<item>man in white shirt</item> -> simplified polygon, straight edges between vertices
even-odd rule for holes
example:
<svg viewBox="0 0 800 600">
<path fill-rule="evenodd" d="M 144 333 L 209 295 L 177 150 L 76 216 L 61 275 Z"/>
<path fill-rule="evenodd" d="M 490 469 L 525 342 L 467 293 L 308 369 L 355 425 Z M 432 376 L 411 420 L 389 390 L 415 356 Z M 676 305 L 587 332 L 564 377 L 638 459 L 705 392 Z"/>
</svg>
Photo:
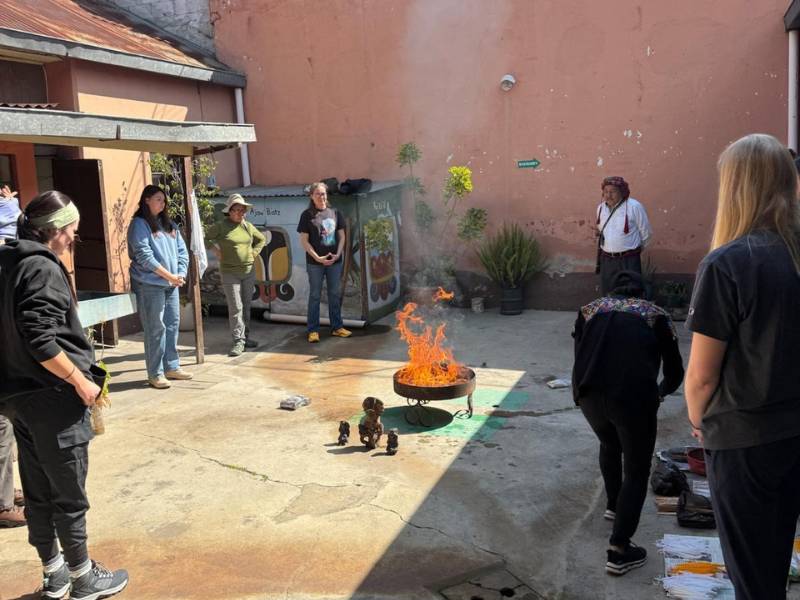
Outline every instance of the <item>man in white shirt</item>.
<svg viewBox="0 0 800 600">
<path fill-rule="evenodd" d="M 632 270 L 641 274 L 641 252 L 650 240 L 652 233 L 646 211 L 642 204 L 630 196 L 629 184 L 621 177 L 606 177 L 602 184 L 603 201 L 597 207 L 598 248 L 596 272 L 601 275 L 601 295 L 606 296 L 611 292 L 613 280 L 618 272 L 625 270 Z"/>
</svg>

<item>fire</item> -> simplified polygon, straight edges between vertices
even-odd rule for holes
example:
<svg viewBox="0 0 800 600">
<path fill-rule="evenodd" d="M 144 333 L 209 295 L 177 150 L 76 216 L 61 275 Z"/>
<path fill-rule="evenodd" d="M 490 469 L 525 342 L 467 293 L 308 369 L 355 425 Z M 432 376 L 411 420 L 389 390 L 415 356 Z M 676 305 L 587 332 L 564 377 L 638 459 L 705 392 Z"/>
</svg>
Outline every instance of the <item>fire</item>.
<svg viewBox="0 0 800 600">
<path fill-rule="evenodd" d="M 423 318 L 413 313 L 418 305 L 412 302 L 396 313 L 397 325 L 401 338 L 407 342 L 409 361 L 399 372 L 398 377 L 405 383 L 422 386 L 446 385 L 458 380 L 462 365 L 455 360 L 451 350 L 444 346 L 446 325 L 442 323 L 436 329 L 435 333 L 430 325 L 425 324 Z M 445 292 L 440 288 L 439 292 Z"/>
<path fill-rule="evenodd" d="M 450 300 L 454 298 L 454 292 L 447 292 L 440 286 L 433 296 L 433 301 L 435 302 L 447 300 Z"/>
</svg>

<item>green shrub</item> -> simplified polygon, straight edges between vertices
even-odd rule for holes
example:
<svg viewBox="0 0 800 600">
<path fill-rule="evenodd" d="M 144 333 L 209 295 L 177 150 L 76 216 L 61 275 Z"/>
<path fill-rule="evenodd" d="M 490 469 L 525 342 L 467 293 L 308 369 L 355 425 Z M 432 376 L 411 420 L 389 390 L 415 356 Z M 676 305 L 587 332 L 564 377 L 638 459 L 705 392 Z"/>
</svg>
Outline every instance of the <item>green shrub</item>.
<svg viewBox="0 0 800 600">
<path fill-rule="evenodd" d="M 478 258 L 491 279 L 503 288 L 515 288 L 524 285 L 534 274 L 543 270 L 546 266 L 546 260 L 538 242 L 532 234 L 525 232 L 516 224 L 504 224 L 500 231 L 486 240 L 477 251 Z"/>
</svg>

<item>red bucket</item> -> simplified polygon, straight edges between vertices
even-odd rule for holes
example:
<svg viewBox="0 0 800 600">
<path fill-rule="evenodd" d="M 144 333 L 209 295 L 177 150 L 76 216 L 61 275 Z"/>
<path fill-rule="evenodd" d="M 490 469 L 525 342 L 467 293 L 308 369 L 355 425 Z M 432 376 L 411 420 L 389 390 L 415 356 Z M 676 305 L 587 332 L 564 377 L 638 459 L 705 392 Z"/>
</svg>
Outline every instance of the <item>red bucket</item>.
<svg viewBox="0 0 800 600">
<path fill-rule="evenodd" d="M 704 449 L 702 448 L 696 447 L 687 449 L 687 461 L 691 472 L 702 476 L 706 476 L 706 471 L 704 453 Z"/>
</svg>

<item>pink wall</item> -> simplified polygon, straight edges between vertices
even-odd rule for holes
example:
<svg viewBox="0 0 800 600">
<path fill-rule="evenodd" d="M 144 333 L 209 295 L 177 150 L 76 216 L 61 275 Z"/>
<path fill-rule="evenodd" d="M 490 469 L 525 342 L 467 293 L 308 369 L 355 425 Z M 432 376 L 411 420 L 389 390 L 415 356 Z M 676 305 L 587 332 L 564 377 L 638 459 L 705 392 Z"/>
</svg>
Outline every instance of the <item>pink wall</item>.
<svg viewBox="0 0 800 600">
<path fill-rule="evenodd" d="M 72 71 L 76 93 L 76 108 L 81 112 L 152 119 L 183 121 L 236 122 L 232 89 L 148 73 L 81 61 L 72 61 Z M 123 291 L 129 288 L 127 250 L 123 241 L 127 233 L 127 225 L 138 206 L 141 191 L 151 180 L 147 153 L 86 147 L 82 151 L 82 157 L 102 160 L 107 236 L 110 249 L 112 270 L 109 274 L 109 284 L 112 291 Z M 217 184 L 222 187 L 233 187 L 241 185 L 238 150 L 226 150 L 213 154 L 218 163 L 216 172 Z M 119 221 L 114 218 L 115 213 L 124 215 Z"/>
<path fill-rule="evenodd" d="M 423 150 L 420 172 L 431 193 L 439 188 L 448 165 L 467 164 L 474 170 L 475 191 L 470 202 L 489 209 L 492 228 L 507 219 L 522 222 L 541 237 L 557 272 L 589 272 L 594 266 L 593 222 L 602 177 L 622 174 L 631 183 L 632 195 L 645 203 L 656 231 L 652 255 L 660 272 L 693 272 L 706 250 L 715 203 L 716 157 L 728 142 L 754 130 L 785 137 L 787 38 L 781 23 L 787 0 L 723 0 L 662 2 L 580 2 L 560 0 L 392 0 L 210 0 L 219 58 L 248 76 L 245 100 L 246 119 L 256 125 L 260 141 L 249 148 L 254 182 L 265 184 L 304 182 L 327 176 L 395 179 L 403 174 L 393 161 L 398 145 L 413 139 Z M 513 72 L 518 84 L 507 94 L 498 88 L 501 76 Z M 543 163 L 537 170 L 516 168 L 516 160 L 535 158 Z"/>
<path fill-rule="evenodd" d="M 74 61 L 73 66 L 79 107 L 81 111 L 156 119 L 219 122 L 236 122 L 232 88 L 196 82 L 188 80 L 82 61 Z M 216 173 L 219 185 L 226 186 L 240 185 L 241 177 L 237 150 L 226 150 L 214 154 L 214 158 L 220 163 Z"/>
<path fill-rule="evenodd" d="M 75 83 L 73 66 L 76 61 L 66 60 L 63 60 L 44 64 L 47 84 L 48 102 L 54 102 L 59 104 L 58 108 L 62 110 L 74 110 L 77 105 L 76 84 Z"/>
</svg>

